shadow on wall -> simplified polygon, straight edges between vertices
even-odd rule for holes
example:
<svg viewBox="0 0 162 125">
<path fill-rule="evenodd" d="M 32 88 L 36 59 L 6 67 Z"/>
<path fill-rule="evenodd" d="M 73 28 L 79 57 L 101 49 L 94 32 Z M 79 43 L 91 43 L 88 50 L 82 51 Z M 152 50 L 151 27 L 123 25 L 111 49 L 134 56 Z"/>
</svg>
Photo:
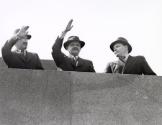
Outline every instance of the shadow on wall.
<svg viewBox="0 0 162 125">
<path fill-rule="evenodd" d="M 55 62 L 52 60 L 41 60 L 42 66 L 43 64 L 44 69 L 49 70 L 56 70 L 57 68 Z M 0 56 L 0 69 L 3 68 L 7 68 L 7 66 L 3 60 L 2 56 L 1 58 Z"/>
</svg>

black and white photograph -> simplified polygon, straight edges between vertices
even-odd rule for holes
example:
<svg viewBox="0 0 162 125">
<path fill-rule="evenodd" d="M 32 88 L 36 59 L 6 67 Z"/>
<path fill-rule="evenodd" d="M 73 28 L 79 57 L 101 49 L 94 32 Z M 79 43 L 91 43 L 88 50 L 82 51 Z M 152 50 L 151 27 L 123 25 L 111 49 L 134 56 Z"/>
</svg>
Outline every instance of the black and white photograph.
<svg viewBox="0 0 162 125">
<path fill-rule="evenodd" d="M 162 44 L 162 0 L 12 0 L 0 0 L 0 13 L 1 17 L 0 24 L 0 49 L 0 110 L 0 125 L 162 125 L 162 60 L 161 56 L 162 50 L 161 48 Z"/>
</svg>

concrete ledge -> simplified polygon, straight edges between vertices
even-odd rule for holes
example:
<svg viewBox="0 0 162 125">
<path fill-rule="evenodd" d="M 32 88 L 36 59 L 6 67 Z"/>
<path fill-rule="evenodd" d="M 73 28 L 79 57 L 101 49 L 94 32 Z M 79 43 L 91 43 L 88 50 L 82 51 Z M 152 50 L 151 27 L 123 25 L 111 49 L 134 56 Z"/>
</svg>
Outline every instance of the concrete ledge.
<svg viewBox="0 0 162 125">
<path fill-rule="evenodd" d="M 0 76 L 0 125 L 77 125 L 145 125 L 161 125 L 162 121 L 162 77 L 153 76 L 125 75 L 100 74 L 90 73 L 67 72 L 50 70 L 41 71 L 37 70 L 9 69 L 1 69 Z"/>
</svg>

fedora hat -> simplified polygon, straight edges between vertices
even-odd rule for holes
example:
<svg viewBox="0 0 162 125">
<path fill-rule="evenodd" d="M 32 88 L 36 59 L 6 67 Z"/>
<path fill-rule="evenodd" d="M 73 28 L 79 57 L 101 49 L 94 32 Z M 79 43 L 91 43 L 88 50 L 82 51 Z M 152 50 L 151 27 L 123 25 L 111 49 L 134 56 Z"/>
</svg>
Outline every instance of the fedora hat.
<svg viewBox="0 0 162 125">
<path fill-rule="evenodd" d="M 123 38 L 124 37 L 119 37 L 118 39 L 110 44 L 110 48 L 113 52 L 114 50 L 114 48 L 113 48 L 115 44 L 120 43 L 124 45 L 127 45 L 128 47 L 128 52 L 129 54 L 132 50 L 132 46 L 128 43 L 127 39 Z"/>
<path fill-rule="evenodd" d="M 27 34 L 26 37 L 27 39 L 31 39 L 31 35 Z M 16 34 L 21 30 L 19 29 L 17 29 L 13 32 Z"/>
<path fill-rule="evenodd" d="M 70 36 L 66 42 L 64 44 L 64 48 L 67 49 L 67 48 L 70 43 L 75 41 L 80 43 L 81 47 L 82 48 L 85 44 L 85 42 L 80 40 L 78 36 Z"/>
</svg>

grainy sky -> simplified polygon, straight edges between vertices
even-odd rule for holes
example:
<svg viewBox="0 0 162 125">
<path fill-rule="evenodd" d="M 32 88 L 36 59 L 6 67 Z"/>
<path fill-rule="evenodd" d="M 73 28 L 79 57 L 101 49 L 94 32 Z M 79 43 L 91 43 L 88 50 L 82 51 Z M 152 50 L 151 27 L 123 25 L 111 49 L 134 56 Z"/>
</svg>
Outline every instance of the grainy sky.
<svg viewBox="0 0 162 125">
<path fill-rule="evenodd" d="M 51 52 L 51 48 L 56 38 L 64 29 L 70 19 L 74 19 L 73 25 L 74 25 L 73 29 L 69 32 L 65 38 L 65 41 L 69 35 L 78 35 L 80 39 L 86 42 L 85 47 L 81 50 L 80 57 L 92 60 L 95 68 L 97 72 L 103 72 L 108 62 L 116 60 L 116 58 L 109 48 L 110 43 L 116 39 L 121 36 L 127 38 L 133 48 L 131 55 L 135 56 L 138 55 L 144 55 L 149 64 L 152 68 L 158 75 L 162 75 L 162 57 L 161 59 L 162 47 L 162 0 L 0 0 L 0 13 L 1 17 L 0 24 L 0 47 L 2 47 L 6 40 L 12 36 L 14 30 L 24 25 L 30 25 L 29 32 L 32 36 L 32 38 L 29 42 L 28 50 L 34 52 L 38 53 L 41 59 L 52 59 Z M 61 50 L 66 53 L 65 49 Z"/>
</svg>

